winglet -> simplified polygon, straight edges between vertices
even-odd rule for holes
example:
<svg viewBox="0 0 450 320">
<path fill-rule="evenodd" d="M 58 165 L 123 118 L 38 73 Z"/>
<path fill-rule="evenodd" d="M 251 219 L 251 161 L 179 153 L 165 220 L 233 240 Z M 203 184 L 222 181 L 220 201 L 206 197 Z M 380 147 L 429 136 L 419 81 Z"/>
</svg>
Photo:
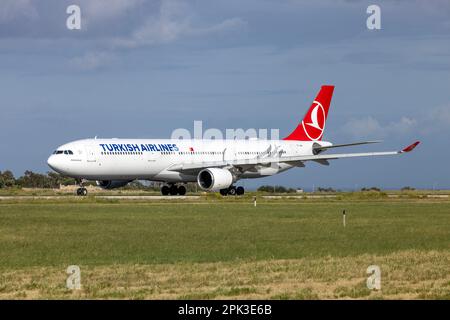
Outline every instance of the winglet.
<svg viewBox="0 0 450 320">
<path fill-rule="evenodd" d="M 407 152 L 409 152 L 413 150 L 420 142 L 421 141 L 417 141 L 412 144 L 408 146 L 402 150 L 401 151 L 402 153 Z"/>
</svg>

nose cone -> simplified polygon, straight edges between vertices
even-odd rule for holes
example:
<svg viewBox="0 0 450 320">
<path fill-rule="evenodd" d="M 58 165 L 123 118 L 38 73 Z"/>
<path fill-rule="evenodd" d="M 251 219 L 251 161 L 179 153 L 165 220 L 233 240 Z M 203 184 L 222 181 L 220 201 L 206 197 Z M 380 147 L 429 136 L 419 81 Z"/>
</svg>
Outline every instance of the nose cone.
<svg viewBox="0 0 450 320">
<path fill-rule="evenodd" d="M 58 159 L 58 157 L 54 155 L 52 155 L 48 158 L 47 162 L 48 166 L 55 171 L 58 172 L 60 171 L 60 165 Z"/>
</svg>

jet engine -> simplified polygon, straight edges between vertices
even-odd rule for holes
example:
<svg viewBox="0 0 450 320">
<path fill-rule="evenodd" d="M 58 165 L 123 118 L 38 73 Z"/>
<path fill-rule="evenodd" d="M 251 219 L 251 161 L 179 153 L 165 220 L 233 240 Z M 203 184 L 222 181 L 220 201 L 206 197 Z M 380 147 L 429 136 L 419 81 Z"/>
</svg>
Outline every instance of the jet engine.
<svg viewBox="0 0 450 320">
<path fill-rule="evenodd" d="M 227 188 L 234 182 L 233 176 L 229 170 L 218 168 L 206 168 L 199 172 L 197 179 L 198 184 L 201 189 L 208 191 L 216 191 Z"/>
<path fill-rule="evenodd" d="M 96 181 L 97 186 L 99 186 L 104 189 L 113 189 L 122 187 L 127 185 L 130 181 L 126 180 L 127 181 L 121 180 L 104 180 L 100 181 Z"/>
</svg>

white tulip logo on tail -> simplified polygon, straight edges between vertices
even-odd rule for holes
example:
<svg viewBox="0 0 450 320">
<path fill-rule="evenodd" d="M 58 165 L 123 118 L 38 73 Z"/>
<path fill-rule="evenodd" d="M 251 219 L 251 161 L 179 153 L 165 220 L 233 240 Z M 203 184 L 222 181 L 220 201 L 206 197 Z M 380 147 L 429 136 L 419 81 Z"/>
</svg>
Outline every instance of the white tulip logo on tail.
<svg viewBox="0 0 450 320">
<path fill-rule="evenodd" d="M 321 103 L 317 101 L 313 102 L 314 107 L 309 115 L 309 122 L 302 121 L 302 125 L 305 133 L 311 140 L 317 140 L 321 138 L 323 134 L 324 130 L 325 120 L 325 111 Z"/>
</svg>

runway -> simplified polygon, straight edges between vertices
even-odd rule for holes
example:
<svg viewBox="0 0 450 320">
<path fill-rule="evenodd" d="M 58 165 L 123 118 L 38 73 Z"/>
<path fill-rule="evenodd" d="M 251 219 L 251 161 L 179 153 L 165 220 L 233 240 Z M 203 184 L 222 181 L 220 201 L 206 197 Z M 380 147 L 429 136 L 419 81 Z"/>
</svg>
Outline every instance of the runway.
<svg viewBox="0 0 450 320">
<path fill-rule="evenodd" d="M 93 198 L 98 199 L 121 200 L 150 200 L 148 201 L 157 200 L 196 200 L 201 198 L 202 196 L 197 195 L 183 196 L 170 196 L 148 195 L 94 195 Z M 70 195 L 35 196 L 21 195 L 17 196 L 14 195 L 10 196 L 0 196 L 0 201 L 15 200 L 46 200 L 79 199 L 85 199 L 85 197 Z M 257 196 L 259 198 L 271 200 L 269 199 L 333 199 L 338 197 L 339 195 L 306 195 L 269 195 Z M 440 195 L 436 194 L 428 194 L 423 197 L 428 198 L 445 199 L 449 198 L 449 194 L 444 194 Z M 387 198 L 400 198 L 400 195 L 396 194 L 388 194 Z M 235 198 L 231 196 L 230 198 Z"/>
<path fill-rule="evenodd" d="M 180 199 L 191 200 L 199 199 L 200 196 L 153 196 L 133 196 L 121 195 L 109 196 L 97 195 L 93 198 L 100 199 L 107 199 L 114 200 L 112 199 L 123 200 L 171 200 L 175 199 L 180 200 Z M 0 196 L 0 201 L 3 200 L 45 200 L 66 199 L 84 199 L 85 197 L 70 195 L 65 195 L 63 196 Z"/>
</svg>

